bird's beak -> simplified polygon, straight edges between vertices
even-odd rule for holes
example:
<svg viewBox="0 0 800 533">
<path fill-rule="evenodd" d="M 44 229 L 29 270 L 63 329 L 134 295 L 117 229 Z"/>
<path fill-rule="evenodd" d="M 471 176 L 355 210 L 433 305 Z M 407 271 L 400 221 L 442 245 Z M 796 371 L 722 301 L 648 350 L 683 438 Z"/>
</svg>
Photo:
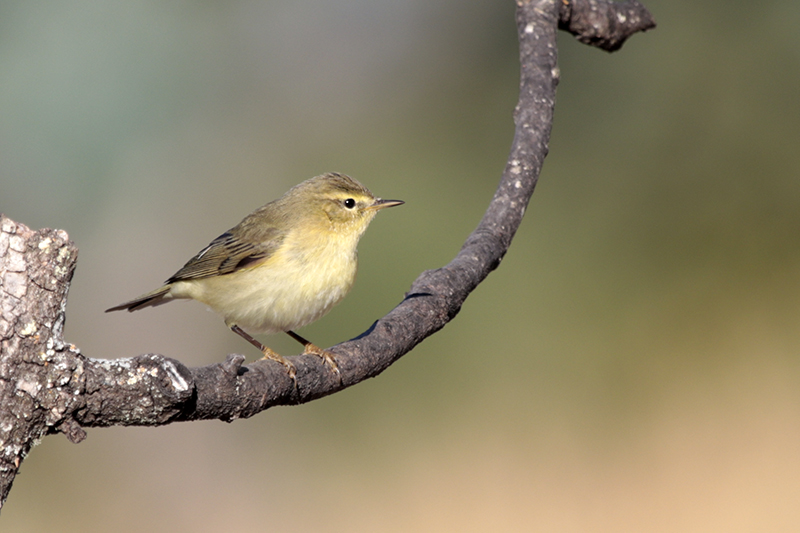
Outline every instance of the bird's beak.
<svg viewBox="0 0 800 533">
<path fill-rule="evenodd" d="M 372 210 L 379 210 L 384 208 L 396 206 L 404 204 L 406 202 L 399 200 L 392 200 L 382 199 L 378 198 L 380 199 L 376 199 L 375 203 L 366 208 Z"/>
</svg>

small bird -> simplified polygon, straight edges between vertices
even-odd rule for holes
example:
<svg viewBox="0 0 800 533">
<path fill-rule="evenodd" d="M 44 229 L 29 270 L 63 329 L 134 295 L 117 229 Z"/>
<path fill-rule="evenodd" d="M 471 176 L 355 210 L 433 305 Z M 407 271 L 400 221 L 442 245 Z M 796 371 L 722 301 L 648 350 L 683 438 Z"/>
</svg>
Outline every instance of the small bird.
<svg viewBox="0 0 800 533">
<path fill-rule="evenodd" d="M 293 364 L 255 339 L 249 334 L 285 332 L 304 346 L 304 354 L 317 354 L 338 374 L 338 368 L 331 353 L 318 347 L 293 331 L 319 319 L 344 297 L 352 287 L 357 269 L 357 244 L 378 210 L 403 204 L 401 200 L 384 200 L 376 197 L 357 180 L 339 173 L 327 173 L 299 183 L 280 198 L 257 209 L 238 224 L 218 237 L 191 259 L 159 288 L 105 311 L 127 310 L 132 311 L 169 302 L 175 299 L 193 299 L 205 304 L 221 316 L 229 328 L 260 350 L 266 359 L 272 359 L 284 365 L 293 381 L 296 372 Z"/>
</svg>

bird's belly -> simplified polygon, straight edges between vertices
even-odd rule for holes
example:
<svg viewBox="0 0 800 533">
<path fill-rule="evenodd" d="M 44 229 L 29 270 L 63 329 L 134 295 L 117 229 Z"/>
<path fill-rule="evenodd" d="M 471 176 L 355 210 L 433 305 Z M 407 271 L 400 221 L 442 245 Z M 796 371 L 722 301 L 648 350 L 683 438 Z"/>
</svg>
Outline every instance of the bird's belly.
<svg viewBox="0 0 800 533">
<path fill-rule="evenodd" d="M 177 297 L 190 297 L 204 303 L 224 318 L 227 325 L 237 325 L 251 333 L 272 333 L 299 328 L 320 318 L 325 314 L 348 293 L 353 283 L 356 271 L 356 260 L 329 260 L 313 268 L 308 262 L 296 264 L 289 268 L 276 269 L 267 264 L 225 275 L 175 283 L 171 291 Z"/>
</svg>

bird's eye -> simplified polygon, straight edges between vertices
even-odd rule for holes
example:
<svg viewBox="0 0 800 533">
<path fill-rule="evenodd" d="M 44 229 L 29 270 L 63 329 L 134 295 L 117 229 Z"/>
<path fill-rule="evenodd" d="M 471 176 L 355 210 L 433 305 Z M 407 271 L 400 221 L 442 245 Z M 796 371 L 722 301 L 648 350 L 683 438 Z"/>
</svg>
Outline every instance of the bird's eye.
<svg viewBox="0 0 800 533">
<path fill-rule="evenodd" d="M 346 198 L 348 199 L 344 200 L 343 205 L 348 209 L 352 209 L 356 206 L 356 201 L 352 198 Z"/>
</svg>

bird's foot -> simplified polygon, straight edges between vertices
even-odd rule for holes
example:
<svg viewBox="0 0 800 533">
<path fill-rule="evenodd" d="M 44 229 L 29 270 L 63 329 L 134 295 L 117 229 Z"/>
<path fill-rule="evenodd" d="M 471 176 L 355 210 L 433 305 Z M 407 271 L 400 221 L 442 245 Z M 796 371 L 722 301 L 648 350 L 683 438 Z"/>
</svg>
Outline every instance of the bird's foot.
<svg viewBox="0 0 800 533">
<path fill-rule="evenodd" d="M 340 372 L 337 364 L 335 361 L 334 354 L 317 346 L 312 343 L 308 342 L 304 347 L 303 355 L 308 354 L 313 354 L 319 356 L 329 367 L 333 372 L 340 376 Z"/>
<path fill-rule="evenodd" d="M 277 362 L 283 365 L 286 369 L 290 378 L 291 378 L 295 385 L 295 387 L 297 386 L 296 375 L 296 368 L 294 364 L 276 352 L 265 346 L 263 346 L 262 352 L 264 355 L 263 359 L 272 360 Z"/>
</svg>

